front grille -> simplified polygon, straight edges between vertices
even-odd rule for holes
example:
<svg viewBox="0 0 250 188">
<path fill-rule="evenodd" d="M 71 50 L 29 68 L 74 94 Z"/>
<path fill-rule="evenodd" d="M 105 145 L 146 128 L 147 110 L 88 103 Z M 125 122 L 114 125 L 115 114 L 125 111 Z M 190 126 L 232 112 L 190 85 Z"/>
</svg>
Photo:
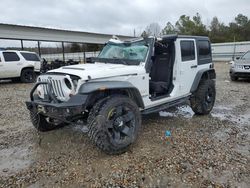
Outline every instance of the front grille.
<svg viewBox="0 0 250 188">
<path fill-rule="evenodd" d="M 250 73 L 244 72 L 246 73 L 241 72 L 237 72 L 233 74 L 237 77 L 247 78 L 250 78 Z"/>
<path fill-rule="evenodd" d="M 62 88 L 62 85 L 61 80 L 51 79 L 41 79 L 41 81 L 51 83 L 52 87 L 52 91 L 59 100 L 61 100 L 65 98 L 65 94 Z M 48 93 L 49 86 L 47 85 L 42 85 L 44 93 L 47 95 Z"/>
<path fill-rule="evenodd" d="M 53 75 L 43 74 L 45 75 L 40 75 L 38 79 L 39 82 L 47 82 L 51 84 L 52 88 L 52 92 L 58 100 L 62 101 L 66 101 L 70 98 L 70 94 L 74 92 L 73 89 L 71 89 L 66 85 L 65 80 L 67 80 L 70 82 L 71 86 L 71 88 L 73 88 L 73 84 L 71 79 L 70 76 L 66 75 Z M 39 97 L 44 98 L 49 95 L 49 85 L 47 84 L 42 84 L 41 86 L 40 84 L 40 89 L 41 89 L 44 96 L 42 95 Z"/>
</svg>

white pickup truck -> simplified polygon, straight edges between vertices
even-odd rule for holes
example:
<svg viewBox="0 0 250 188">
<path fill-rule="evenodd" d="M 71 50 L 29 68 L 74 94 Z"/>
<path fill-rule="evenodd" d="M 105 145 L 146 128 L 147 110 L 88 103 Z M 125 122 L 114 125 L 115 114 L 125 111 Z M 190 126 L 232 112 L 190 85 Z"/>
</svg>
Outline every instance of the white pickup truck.
<svg viewBox="0 0 250 188">
<path fill-rule="evenodd" d="M 34 52 L 22 51 L 6 50 L 2 50 L 4 51 L 0 51 L 0 80 L 5 79 L 10 79 L 14 81 L 21 80 L 21 82 L 28 83 L 34 82 L 36 78 L 36 73 L 40 73 L 41 65 L 41 60 L 39 56 Z"/>
</svg>

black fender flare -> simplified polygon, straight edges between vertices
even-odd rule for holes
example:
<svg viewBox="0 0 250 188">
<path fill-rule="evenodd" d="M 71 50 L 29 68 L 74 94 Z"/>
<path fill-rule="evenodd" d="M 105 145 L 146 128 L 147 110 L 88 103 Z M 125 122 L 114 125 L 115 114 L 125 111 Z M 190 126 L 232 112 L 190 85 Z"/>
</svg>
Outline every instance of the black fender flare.
<svg viewBox="0 0 250 188">
<path fill-rule="evenodd" d="M 196 75 L 190 91 L 192 93 L 196 91 L 202 78 L 211 79 L 216 79 L 216 74 L 214 69 L 212 68 L 204 68 L 206 69 L 202 69 L 198 71 Z"/>
<path fill-rule="evenodd" d="M 142 99 L 142 97 L 138 89 L 129 82 L 125 81 L 95 81 L 91 82 L 87 82 L 81 85 L 78 91 L 79 94 L 90 95 L 95 92 L 102 92 L 115 90 L 126 91 L 129 95 L 136 103 L 140 108 L 144 108 L 144 103 Z"/>
</svg>

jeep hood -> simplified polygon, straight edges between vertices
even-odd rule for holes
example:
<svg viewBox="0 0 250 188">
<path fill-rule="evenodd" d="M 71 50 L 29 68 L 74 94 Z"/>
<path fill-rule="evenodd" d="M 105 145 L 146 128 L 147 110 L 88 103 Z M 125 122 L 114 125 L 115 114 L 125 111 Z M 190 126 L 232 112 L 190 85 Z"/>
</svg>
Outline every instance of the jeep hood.
<svg viewBox="0 0 250 188">
<path fill-rule="evenodd" d="M 143 66 L 137 65 L 129 65 L 115 64 L 95 63 L 93 64 L 82 64 L 67 66 L 61 67 L 61 68 L 48 71 L 48 73 L 60 73 L 78 76 L 82 79 L 85 80 L 92 79 L 96 79 L 105 77 L 124 76 L 134 74 L 141 74 L 145 73 L 145 69 Z"/>
</svg>

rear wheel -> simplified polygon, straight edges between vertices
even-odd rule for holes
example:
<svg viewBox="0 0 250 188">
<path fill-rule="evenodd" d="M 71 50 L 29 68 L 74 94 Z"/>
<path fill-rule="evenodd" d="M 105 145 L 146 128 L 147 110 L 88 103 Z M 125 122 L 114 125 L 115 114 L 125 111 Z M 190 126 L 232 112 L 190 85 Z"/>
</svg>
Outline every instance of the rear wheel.
<svg viewBox="0 0 250 188">
<path fill-rule="evenodd" d="M 52 118 L 47 117 L 43 115 L 33 111 L 30 111 L 30 115 L 31 121 L 34 127 L 39 131 L 44 132 L 52 130 L 59 128 L 63 126 L 63 123 L 58 120 L 56 120 Z"/>
<path fill-rule="evenodd" d="M 202 80 L 200 83 L 198 88 L 191 98 L 190 101 L 192 110 L 196 113 L 194 114 L 202 115 L 209 114 L 212 109 L 214 105 L 216 94 L 215 84 L 214 80 Z"/>
<path fill-rule="evenodd" d="M 31 83 L 35 82 L 36 76 L 35 72 L 31 69 L 24 69 L 23 71 L 22 69 L 20 80 L 21 78 L 21 82 L 26 83 Z"/>
<path fill-rule="evenodd" d="M 88 120 L 89 131 L 88 134 L 90 138 L 96 145 L 100 149 L 109 154 L 119 154 L 125 152 L 128 148 L 137 138 L 139 129 L 141 125 L 141 118 L 139 110 L 137 106 L 130 98 L 121 96 L 111 96 L 96 103 L 90 112 Z"/>
</svg>

